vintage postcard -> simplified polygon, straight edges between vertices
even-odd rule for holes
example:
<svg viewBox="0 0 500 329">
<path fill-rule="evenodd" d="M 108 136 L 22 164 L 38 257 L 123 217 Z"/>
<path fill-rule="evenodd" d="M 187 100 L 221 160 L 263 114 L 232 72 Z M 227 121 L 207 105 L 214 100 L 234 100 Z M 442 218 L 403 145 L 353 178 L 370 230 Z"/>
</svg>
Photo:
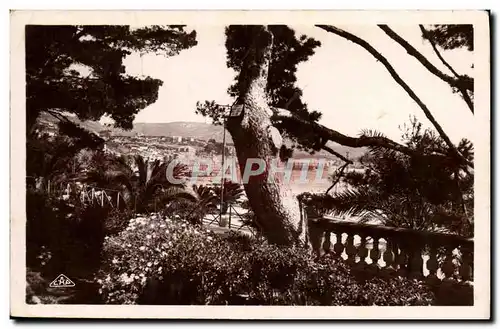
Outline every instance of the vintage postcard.
<svg viewBox="0 0 500 329">
<path fill-rule="evenodd" d="M 490 319 L 490 33 L 488 11 L 12 11 L 11 16 L 11 265 L 11 317 L 64 318 L 275 319 Z"/>
</svg>

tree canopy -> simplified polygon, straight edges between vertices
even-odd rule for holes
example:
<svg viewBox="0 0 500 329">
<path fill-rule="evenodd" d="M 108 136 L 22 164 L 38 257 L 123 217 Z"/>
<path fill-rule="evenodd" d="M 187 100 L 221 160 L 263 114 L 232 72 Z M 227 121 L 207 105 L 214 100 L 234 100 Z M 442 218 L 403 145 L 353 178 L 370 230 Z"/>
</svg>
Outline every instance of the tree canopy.
<svg viewBox="0 0 500 329">
<path fill-rule="evenodd" d="M 270 25 L 269 29 L 273 36 L 273 48 L 269 66 L 267 89 L 270 105 L 275 107 L 284 108 L 301 113 L 307 113 L 307 104 L 303 103 L 301 97 L 301 91 L 295 84 L 297 80 L 296 75 L 298 64 L 306 61 L 314 54 L 314 50 L 322 44 L 318 41 L 305 35 L 297 36 L 294 30 L 285 25 Z M 249 41 L 256 28 L 255 26 L 237 26 L 233 25 L 226 28 L 227 67 L 234 69 L 238 73 L 235 79 L 235 83 L 228 88 L 228 92 L 232 97 L 237 98 L 239 94 L 240 86 L 239 76 L 241 72 L 243 62 L 249 51 L 249 48 L 253 46 Z M 319 118 L 321 114 L 318 112 L 311 112 L 307 117 L 314 120 Z"/>
<path fill-rule="evenodd" d="M 321 117 L 321 112 L 309 110 L 307 104 L 302 101 L 302 91 L 296 85 L 296 74 L 298 64 L 307 61 L 314 53 L 315 49 L 322 44 L 318 41 L 304 35 L 297 36 L 293 29 L 285 25 L 270 25 L 269 30 L 273 35 L 273 48 L 270 60 L 266 90 L 270 107 L 285 108 L 307 121 L 317 122 Z M 251 25 L 232 25 L 225 28 L 227 56 L 227 66 L 237 72 L 234 83 L 228 88 L 228 92 L 234 99 L 238 98 L 241 86 L 241 82 L 247 79 L 240 79 L 242 67 L 251 47 L 255 46 L 251 41 L 254 33 L 258 32 L 259 27 Z M 290 124 L 284 122 L 275 122 L 274 126 L 279 129 L 282 135 L 295 142 L 295 146 L 309 151 L 318 150 L 318 137 L 313 135 L 296 134 L 296 124 Z M 198 102 L 196 113 L 213 118 L 214 124 L 221 124 L 221 119 L 225 109 L 214 101 L 205 101 L 204 103 Z M 283 153 L 291 154 L 284 149 Z"/>
<path fill-rule="evenodd" d="M 444 49 L 447 50 L 455 49 L 465 47 L 467 50 L 472 51 L 474 50 L 474 32 L 473 25 L 469 24 L 462 24 L 458 25 L 454 24 L 449 24 L 445 25 L 433 25 L 427 29 L 427 33 L 423 33 L 422 37 L 435 43 Z"/>
<path fill-rule="evenodd" d="M 166 56 L 172 56 L 197 44 L 195 31 L 186 33 L 183 26 L 151 26 L 135 29 L 129 26 L 91 25 L 79 26 L 75 25 L 53 26 L 26 25 L 26 71 L 27 127 L 32 127 L 41 112 L 57 113 L 66 112 L 76 114 L 81 120 L 98 120 L 105 114 L 110 116 L 118 127 L 130 129 L 136 113 L 156 101 L 162 81 L 148 77 L 143 78 L 127 75 L 123 63 L 125 57 L 135 51 L 142 52 L 152 52 Z"/>
<path fill-rule="evenodd" d="M 273 47 L 270 57 L 266 91 L 270 107 L 276 111 L 271 119 L 274 125 L 285 139 L 292 142 L 291 149 L 289 143 L 283 145 L 280 151 L 283 160 L 292 155 L 294 147 L 313 153 L 322 150 L 329 152 L 347 163 L 352 162 L 327 145 L 330 141 L 353 147 L 380 145 L 407 153 L 415 153 L 410 148 L 383 137 L 363 134 L 357 138 L 346 136 L 334 130 L 323 126 L 318 123 L 322 113 L 307 108 L 301 97 L 302 91 L 295 86 L 298 63 L 308 60 L 314 53 L 314 49 L 320 46 L 320 42 L 306 36 L 297 37 L 291 27 L 280 25 L 269 25 L 268 29 L 273 34 Z M 467 47 L 473 43 L 472 25 L 436 25 L 426 27 L 420 26 L 424 39 L 430 42 L 436 54 L 444 64 L 451 69 L 453 76 L 448 75 L 436 67 L 417 50 L 386 25 L 378 26 L 404 48 L 412 56 L 421 62 L 424 67 L 449 84 L 453 92 L 459 92 L 473 113 L 473 79 L 465 74 L 458 74 L 445 60 L 437 48 L 437 45 L 447 49 Z M 236 81 L 228 88 L 228 93 L 236 98 L 241 87 L 240 82 L 248 79 L 240 79 L 241 70 L 250 48 L 258 46 L 251 38 L 255 34 L 259 34 L 259 26 L 230 26 L 226 28 L 227 65 L 237 71 Z M 420 107 L 448 146 L 449 150 L 448 154 L 466 162 L 434 117 L 431 111 L 399 75 L 386 58 L 366 41 L 348 32 L 333 26 L 317 25 L 322 29 L 356 43 L 368 51 L 384 65 L 391 75 Z M 213 101 L 197 102 L 196 114 L 212 117 L 214 124 L 220 124 L 226 108 Z"/>
<path fill-rule="evenodd" d="M 348 184 L 349 188 L 321 197 L 311 197 L 310 205 L 342 215 L 346 214 L 360 216 L 361 220 L 375 220 L 388 226 L 403 227 L 427 231 L 443 230 L 468 236 L 473 235 L 473 205 L 474 195 L 473 190 L 474 178 L 473 174 L 464 174 L 463 165 L 452 158 L 421 156 L 411 156 L 385 148 L 369 147 L 369 151 L 359 159 L 365 169 L 361 171 L 357 170 L 347 171 L 341 179 Z M 423 129 L 422 124 L 412 117 L 409 124 L 402 127 L 402 138 L 404 145 L 416 151 L 434 152 L 438 150 L 445 152 L 447 147 L 443 140 L 430 129 Z M 471 142 L 463 138 L 457 147 L 471 162 L 473 159 L 473 147 Z"/>
<path fill-rule="evenodd" d="M 227 65 L 237 71 L 236 82 L 229 87 L 228 93 L 236 98 L 235 102 L 246 106 L 239 118 L 228 117 L 226 125 L 236 146 L 240 167 L 251 155 L 270 159 L 276 157 L 276 149 L 271 142 L 269 131 L 278 132 L 286 140 L 293 141 L 295 145 L 312 153 L 318 150 L 325 150 L 343 160 L 342 173 L 352 161 L 338 153 L 326 144 L 331 142 L 351 147 L 369 147 L 377 161 L 394 164 L 402 168 L 401 172 L 387 181 L 381 178 L 379 182 L 391 187 L 391 179 L 397 179 L 398 174 L 419 175 L 424 178 L 419 181 L 426 191 L 432 191 L 436 189 L 423 183 L 436 173 L 449 184 L 456 184 L 462 198 L 468 186 L 461 186 L 459 175 L 466 175 L 465 181 L 470 182 L 473 176 L 472 146 L 467 140 L 455 145 L 435 118 L 433 112 L 418 95 L 383 54 L 367 41 L 334 25 L 316 25 L 331 35 L 345 39 L 363 48 L 376 59 L 393 79 L 419 107 L 436 131 L 437 135 L 424 134 L 423 142 L 416 146 L 411 143 L 394 141 L 376 131 L 361 130 L 361 134 L 355 137 L 345 135 L 331 127 L 327 127 L 317 122 L 322 113 L 308 110 L 301 97 L 301 90 L 295 87 L 297 64 L 308 59 L 320 43 L 305 36 L 297 37 L 288 26 L 253 26 L 229 26 L 226 30 Z M 456 72 L 446 61 L 438 48 L 449 49 L 460 47 L 472 48 L 470 28 L 461 26 L 414 26 L 421 29 L 423 38 L 429 42 L 438 58 L 451 74 L 435 66 L 431 61 L 396 32 L 386 25 L 377 25 L 385 33 L 428 71 L 449 85 L 451 92 L 459 92 L 472 113 L 474 113 L 473 100 L 474 82 L 471 77 Z M 247 183 L 245 187 L 250 203 L 254 206 L 264 203 L 273 205 L 256 214 L 260 224 L 267 225 L 266 234 L 269 240 L 287 243 L 294 240 L 294 233 L 302 243 L 303 224 L 297 210 L 297 205 L 290 196 L 289 188 L 278 184 L 272 185 L 273 191 L 266 191 L 260 185 Z M 197 113 L 211 117 L 218 125 L 227 108 L 212 101 L 197 104 Z M 281 143 L 279 158 L 290 157 L 293 150 Z M 416 192 L 412 186 L 406 186 L 404 192 L 399 185 L 396 189 L 405 198 Z M 276 238 L 276 232 L 283 233 L 284 239 Z M 409 216 L 414 209 L 409 209 L 403 216 Z M 422 166 L 424 172 L 413 172 Z M 457 204 L 455 194 L 452 201 Z M 455 177 L 450 181 L 449 174 Z"/>
</svg>

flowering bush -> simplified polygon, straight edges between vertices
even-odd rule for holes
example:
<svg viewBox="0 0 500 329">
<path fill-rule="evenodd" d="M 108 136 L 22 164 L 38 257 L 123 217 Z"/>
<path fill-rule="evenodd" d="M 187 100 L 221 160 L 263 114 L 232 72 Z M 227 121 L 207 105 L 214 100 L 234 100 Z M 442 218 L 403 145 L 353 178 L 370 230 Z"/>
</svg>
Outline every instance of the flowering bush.
<svg viewBox="0 0 500 329">
<path fill-rule="evenodd" d="M 229 289 L 233 286 L 237 286 L 239 281 L 246 277 L 244 266 L 238 266 L 237 262 L 241 262 L 244 258 L 238 258 L 236 253 L 232 252 L 230 243 L 226 241 L 219 236 L 192 226 L 180 221 L 174 221 L 154 215 L 148 218 L 141 217 L 132 219 L 128 227 L 117 236 L 106 238 L 104 246 L 105 263 L 100 272 L 98 281 L 101 285 L 101 293 L 105 301 L 109 303 L 135 303 L 142 301 L 154 302 L 162 288 L 158 286 L 157 282 L 168 282 L 169 286 L 168 297 L 173 302 L 180 302 L 187 298 L 190 287 L 196 287 L 194 302 L 203 303 L 215 302 L 223 292 L 219 287 L 226 282 L 225 288 Z M 151 297 L 152 289 L 156 291 Z"/>
<path fill-rule="evenodd" d="M 370 266 L 361 267 L 349 266 L 345 262 L 332 259 L 331 255 L 327 255 L 310 267 L 306 278 L 306 285 L 301 288 L 307 289 L 309 300 L 315 305 L 349 305 L 356 306 L 367 305 L 392 306 L 415 305 L 429 305 L 434 304 L 434 295 L 430 289 L 425 283 L 417 280 L 396 276 L 394 272 L 379 271 Z"/>
<path fill-rule="evenodd" d="M 341 261 L 325 258 L 315 263 L 304 250 L 296 248 L 282 248 L 236 234 L 226 236 L 189 225 L 179 220 L 172 220 L 156 215 L 131 219 L 127 228 L 117 235 L 106 238 L 104 244 L 104 263 L 96 276 L 103 302 L 114 304 L 202 304 L 225 305 L 230 304 L 267 305 L 428 305 L 434 302 L 434 294 L 419 281 L 395 277 L 374 276 L 361 278 Z"/>
</svg>

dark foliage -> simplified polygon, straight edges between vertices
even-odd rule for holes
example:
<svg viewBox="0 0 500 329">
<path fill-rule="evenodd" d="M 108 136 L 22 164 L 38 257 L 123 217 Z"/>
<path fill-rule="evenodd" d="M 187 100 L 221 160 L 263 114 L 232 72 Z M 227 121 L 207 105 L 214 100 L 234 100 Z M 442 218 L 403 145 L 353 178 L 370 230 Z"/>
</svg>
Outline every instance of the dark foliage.
<svg viewBox="0 0 500 329">
<path fill-rule="evenodd" d="M 138 155 L 132 157 L 126 156 L 122 156 L 118 157 L 103 153 L 95 153 L 90 168 L 85 175 L 84 181 L 100 188 L 111 189 L 122 193 L 123 198 L 127 205 L 128 209 L 140 213 L 145 213 L 155 211 L 159 211 L 171 200 L 177 197 L 184 197 L 192 200 L 196 200 L 196 195 L 182 183 L 176 183 L 171 178 L 178 180 L 187 176 L 188 168 L 175 160 L 163 161 L 157 160 L 151 161 Z M 168 176 L 170 173 L 172 177 Z"/>
<path fill-rule="evenodd" d="M 449 24 L 447 25 L 434 25 L 427 31 L 427 35 L 434 43 L 447 50 L 465 47 L 467 50 L 472 51 L 474 50 L 474 32 L 473 25 L 469 24 L 465 24 L 455 25 Z M 424 35 L 421 37 L 426 38 L 426 36 Z"/>
<path fill-rule="evenodd" d="M 224 152 L 224 147 L 223 143 L 219 142 L 218 142 L 214 139 L 209 139 L 207 143 L 203 148 L 201 152 L 203 153 L 210 154 L 220 155 Z M 225 152 L 227 154 L 229 153 L 229 149 L 226 145 Z"/>
<path fill-rule="evenodd" d="M 305 61 L 314 54 L 314 48 L 321 46 L 320 42 L 304 35 L 296 36 L 295 31 L 285 25 L 270 25 L 269 29 L 273 36 L 273 48 L 271 60 L 269 67 L 267 91 L 270 98 L 270 105 L 283 108 L 292 99 L 294 100 L 288 104 L 288 109 L 297 111 L 307 113 L 307 107 L 300 98 L 301 92 L 299 88 L 295 87 L 297 67 L 298 64 Z M 252 41 L 253 35 L 258 26 L 248 26 L 234 25 L 226 28 L 227 66 L 239 73 L 251 46 L 253 46 Z M 235 98 L 239 96 L 240 87 L 238 84 L 239 77 L 235 76 L 235 82 L 228 90 L 231 96 Z M 319 115 L 316 111 L 314 115 Z"/>
<path fill-rule="evenodd" d="M 439 302 L 433 292 L 437 290 L 423 281 L 400 277 L 395 274 L 379 270 L 369 271 L 350 267 L 340 260 L 327 255 L 315 262 L 308 255 L 307 251 L 299 248 L 285 248 L 276 246 L 234 233 L 227 236 L 201 231 L 197 228 L 184 225 L 180 222 L 158 217 L 148 219 L 142 218 L 132 222 L 128 229 L 118 236 L 107 240 L 105 248 L 105 261 L 98 276 L 103 299 L 106 303 L 182 305 L 194 304 L 207 305 L 433 305 Z M 454 304 L 468 304 L 470 295 L 464 294 Z M 143 236 L 148 236 L 148 244 L 144 244 Z M 440 293 L 450 290 L 444 287 Z"/>
<path fill-rule="evenodd" d="M 111 208 L 94 205 L 86 205 L 75 202 L 70 202 L 52 197 L 43 192 L 28 190 L 27 197 L 27 215 L 26 234 L 27 266 L 49 277 L 63 273 L 76 279 L 88 277 L 99 267 L 102 244 L 106 235 L 116 234 L 126 227 L 131 214 L 123 211 L 119 212 Z"/>
<path fill-rule="evenodd" d="M 60 121 L 58 124 L 58 133 L 54 136 L 50 136 L 37 129 L 28 134 L 26 144 L 26 175 L 33 179 L 39 178 L 45 180 L 59 181 L 70 180 L 78 175 L 81 163 L 77 161 L 76 157 L 81 150 L 101 150 L 105 142 L 98 136 L 89 132 L 69 121 Z"/>
<path fill-rule="evenodd" d="M 273 36 L 273 50 L 268 75 L 267 93 L 269 97 L 271 107 L 286 108 L 302 118 L 313 121 L 320 120 L 321 113 L 309 110 L 301 98 L 302 92 L 295 84 L 296 80 L 297 65 L 305 61 L 313 55 L 316 48 L 320 46 L 320 42 L 304 35 L 297 36 L 294 30 L 285 25 L 270 25 L 269 29 Z M 253 34 L 258 32 L 261 27 L 252 25 L 234 25 L 226 27 L 227 66 L 237 72 L 234 84 L 229 87 L 228 92 L 234 99 L 238 98 L 240 90 L 239 77 L 243 63 L 253 45 Z M 295 142 L 295 146 L 312 152 L 318 149 L 317 145 L 319 142 L 313 134 L 306 136 L 298 131 L 297 123 L 275 122 L 276 126 L 284 136 Z M 197 102 L 196 113 L 213 118 L 214 124 L 220 124 L 225 108 L 212 101 Z"/>
<path fill-rule="evenodd" d="M 241 215 L 240 219 L 243 225 L 244 225 L 249 229 L 250 229 L 253 234 L 253 236 L 259 239 L 263 237 L 262 233 L 263 233 L 262 227 L 258 224 L 258 220 L 249 203 L 248 200 L 245 200 L 240 203 L 241 207 L 247 211 L 245 213 Z"/>
<path fill-rule="evenodd" d="M 434 154 L 447 154 L 447 148 L 443 141 L 430 130 L 422 130 L 422 124 L 413 119 L 408 126 L 403 127 L 403 137 L 406 146 L 418 151 L 423 156 L 409 156 L 383 148 L 372 147 L 369 152 L 359 159 L 366 169 L 362 171 L 349 171 L 344 174 L 343 181 L 350 185 L 349 189 L 328 195 L 304 195 L 301 200 L 319 214 L 331 211 L 339 215 L 348 214 L 359 216 L 363 220 L 375 220 L 385 225 L 415 229 L 436 231 L 443 230 L 471 237 L 473 233 L 473 174 L 460 163 L 454 162 L 452 157 L 432 156 Z M 471 162 L 473 158 L 473 146 L 468 140 L 462 140 L 457 147 L 460 153 Z M 375 134 L 378 132 L 363 132 L 367 134 Z"/>
<path fill-rule="evenodd" d="M 170 218 L 181 218 L 192 224 L 199 225 L 208 214 L 219 214 L 221 203 L 221 189 L 220 185 L 209 186 L 207 185 L 193 185 L 192 188 L 195 198 L 182 198 L 178 197 L 170 202 L 167 207 L 162 210 L 162 214 Z M 223 192 L 222 215 L 226 214 L 231 204 L 239 203 L 240 197 L 245 193 L 241 185 L 225 179 Z"/>
<path fill-rule="evenodd" d="M 156 101 L 161 81 L 147 77 L 143 79 L 126 75 L 123 59 L 133 51 L 154 52 L 168 56 L 174 56 L 182 50 L 196 45 L 196 32 L 186 33 L 183 26 L 151 26 L 134 30 L 129 26 L 98 25 L 94 26 L 72 26 L 68 25 L 54 26 L 26 25 L 26 66 L 27 128 L 32 127 L 40 113 L 44 111 L 68 112 L 76 114 L 82 120 L 98 120 L 106 113 L 115 120 L 117 126 L 124 128 L 131 128 L 134 115 L 140 110 Z"/>
<path fill-rule="evenodd" d="M 244 195 L 244 191 L 243 186 L 239 184 L 228 180 L 224 180 L 224 187 L 222 192 L 220 185 L 214 185 L 212 188 L 215 195 L 218 196 L 220 202 L 221 191 L 222 193 L 223 201 L 223 205 L 222 214 L 226 214 L 230 203 L 231 204 L 237 203 L 240 197 Z"/>
</svg>

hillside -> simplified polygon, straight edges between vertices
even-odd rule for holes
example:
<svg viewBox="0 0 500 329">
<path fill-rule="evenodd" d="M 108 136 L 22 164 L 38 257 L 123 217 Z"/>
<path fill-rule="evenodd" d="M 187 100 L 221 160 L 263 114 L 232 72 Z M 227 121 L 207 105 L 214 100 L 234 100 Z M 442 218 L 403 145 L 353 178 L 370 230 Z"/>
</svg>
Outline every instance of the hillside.
<svg viewBox="0 0 500 329">
<path fill-rule="evenodd" d="M 127 136 L 138 134 L 142 134 L 145 136 L 171 136 L 192 137 L 204 140 L 214 139 L 217 141 L 221 142 L 223 138 L 223 128 L 220 126 L 216 126 L 200 122 L 170 122 L 168 123 L 135 123 L 132 131 L 124 131 L 118 132 L 115 134 Z M 228 142 L 232 142 L 228 132 L 226 136 Z"/>
<path fill-rule="evenodd" d="M 222 142 L 223 138 L 223 130 L 221 126 L 216 126 L 209 124 L 198 122 L 171 122 L 169 123 L 135 123 L 132 131 L 123 131 L 115 133 L 118 135 L 130 136 L 139 133 L 145 136 L 173 136 L 192 137 L 204 140 L 214 139 L 219 142 Z M 356 158 L 363 154 L 367 150 L 363 148 L 353 148 L 340 145 L 332 145 L 333 149 L 341 154 L 345 155 L 348 153 L 351 158 Z M 294 157 L 300 158 L 305 157 L 331 157 L 329 153 L 323 151 L 312 156 L 305 152 L 296 151 Z M 233 143 L 230 134 L 226 131 L 226 141 L 229 143 Z"/>
<path fill-rule="evenodd" d="M 98 133 L 107 130 L 111 131 L 112 135 L 119 136 L 135 136 L 139 134 L 146 136 L 165 136 L 169 137 L 174 136 L 189 137 L 193 137 L 197 139 L 205 140 L 214 139 L 221 143 L 223 139 L 223 127 L 200 122 L 180 122 L 158 123 L 135 123 L 133 129 L 129 131 L 106 126 L 98 122 L 92 121 L 81 121 L 74 117 L 68 117 L 73 121 L 79 124 L 89 130 Z M 363 154 L 366 150 L 365 148 L 353 148 L 331 143 L 333 144 L 329 145 L 336 151 L 343 155 L 349 154 L 349 158 L 356 158 Z M 296 151 L 293 158 L 336 158 L 325 151 L 318 152 L 317 154 L 311 155 L 302 151 Z M 54 122 L 57 120 L 49 115 L 42 115 L 41 119 L 45 122 Z M 226 139 L 227 143 L 233 143 L 230 134 L 226 132 Z"/>
</svg>

